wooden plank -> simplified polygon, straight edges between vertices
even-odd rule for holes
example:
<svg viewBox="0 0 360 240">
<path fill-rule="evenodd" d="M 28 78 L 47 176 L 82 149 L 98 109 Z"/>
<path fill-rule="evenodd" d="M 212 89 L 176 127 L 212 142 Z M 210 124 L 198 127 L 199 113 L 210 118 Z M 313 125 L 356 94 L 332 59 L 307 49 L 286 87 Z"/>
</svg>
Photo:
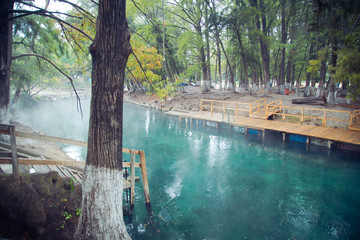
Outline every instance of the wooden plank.
<svg viewBox="0 0 360 240">
<path fill-rule="evenodd" d="M 140 151 L 140 156 L 141 170 L 142 174 L 143 186 L 145 198 L 145 202 L 148 204 L 150 204 L 150 197 L 148 181 L 147 174 L 146 164 L 145 157 L 145 153 L 144 151 Z"/>
<path fill-rule="evenodd" d="M 41 140 L 46 141 L 55 142 L 73 145 L 82 146 L 87 147 L 87 142 L 75 140 L 68 139 L 57 137 L 50 136 L 39 134 L 26 132 L 16 131 L 16 135 L 17 137 L 28 138 L 37 140 Z"/>
<path fill-rule="evenodd" d="M 16 139 L 15 130 L 15 126 L 11 126 L 9 127 L 10 139 L 11 151 L 12 167 L 13 175 L 14 179 L 19 179 L 19 171 L 17 154 Z"/>
<path fill-rule="evenodd" d="M 130 210 L 133 211 L 135 198 L 135 152 L 133 151 L 131 151 L 131 168 L 130 181 L 131 185 L 130 192 Z"/>
<path fill-rule="evenodd" d="M 18 158 L 18 164 L 25 165 L 53 165 L 72 166 L 85 166 L 86 162 L 84 161 L 75 161 L 63 160 L 37 159 L 22 158 Z M 11 164 L 11 158 L 9 157 L 3 157 L 5 158 L 0 158 L 0 164 Z M 123 167 L 130 167 L 132 163 L 128 162 L 123 162 Z M 139 168 L 141 167 L 141 163 L 135 162 L 135 167 Z"/>
<path fill-rule="evenodd" d="M 85 166 L 85 161 L 80 161 L 54 160 L 33 159 L 32 159 L 20 158 L 18 160 L 18 164 L 27 165 L 54 165 L 73 166 Z M 11 158 L 3 158 L 1 159 L 0 160 L 0 164 L 11 164 Z"/>
<path fill-rule="evenodd" d="M 123 162 L 122 164 L 123 168 L 126 167 L 131 167 L 131 162 Z M 134 167 L 140 168 L 141 166 L 141 164 L 137 162 L 136 161 L 134 165 L 136 166 Z"/>
</svg>

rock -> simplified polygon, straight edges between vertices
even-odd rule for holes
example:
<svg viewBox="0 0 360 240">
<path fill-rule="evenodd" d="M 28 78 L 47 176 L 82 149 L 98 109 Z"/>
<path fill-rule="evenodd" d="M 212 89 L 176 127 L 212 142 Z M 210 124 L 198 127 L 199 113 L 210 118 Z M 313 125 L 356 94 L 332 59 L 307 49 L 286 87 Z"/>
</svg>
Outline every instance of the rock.
<svg viewBox="0 0 360 240">
<path fill-rule="evenodd" d="M 74 232 L 77 226 L 81 204 L 81 186 L 69 178 L 65 179 L 61 178 L 57 172 L 51 172 L 46 174 L 21 174 L 21 181 L 14 181 L 11 175 L 0 175 L 0 236 L 13 239 L 71 239 Z"/>
</svg>

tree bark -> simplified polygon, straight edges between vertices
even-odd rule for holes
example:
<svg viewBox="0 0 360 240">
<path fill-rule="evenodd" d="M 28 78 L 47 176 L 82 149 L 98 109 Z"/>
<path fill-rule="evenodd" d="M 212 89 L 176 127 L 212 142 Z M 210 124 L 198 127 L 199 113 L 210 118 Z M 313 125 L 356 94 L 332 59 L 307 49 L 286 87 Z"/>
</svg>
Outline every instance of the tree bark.
<svg viewBox="0 0 360 240">
<path fill-rule="evenodd" d="M 92 56 L 92 87 L 91 108 L 88 143 L 88 151 L 82 187 L 83 191 L 82 202 L 82 213 L 73 239 L 130 239 L 125 227 L 122 208 L 123 190 L 122 157 L 122 135 L 123 93 L 125 70 L 128 57 L 132 50 L 129 42 L 130 37 L 125 16 L 126 0 L 100 0 L 96 28 L 96 36 L 90 48 L 90 52 Z"/>
<path fill-rule="evenodd" d="M 259 15 L 256 15 L 256 24 L 258 31 L 262 31 L 262 35 L 259 35 L 259 39 L 261 52 L 262 60 L 262 64 L 264 76 L 265 94 L 266 97 L 268 94 L 268 85 L 270 82 L 270 68 L 269 70 L 270 58 L 269 53 L 268 46 L 264 39 L 267 35 L 267 27 L 265 10 L 263 4 L 263 0 L 260 0 L 259 6 L 262 18 L 262 30 L 261 28 Z M 255 0 L 251 1 L 251 5 L 256 8 L 258 8 L 257 2 L 258 1 Z"/>
<path fill-rule="evenodd" d="M 6 122 L 8 117 L 8 112 L 10 100 L 10 69 L 11 65 L 12 45 L 12 21 L 9 21 L 13 15 L 12 13 L 14 5 L 14 0 L 1 0 L 0 3 L 0 123 Z"/>
<path fill-rule="evenodd" d="M 221 58 L 220 41 L 219 43 L 220 36 L 218 24 L 218 18 L 216 14 L 215 15 L 215 21 L 214 23 L 216 43 L 217 55 L 218 72 L 219 76 L 219 89 L 222 90 L 222 84 L 223 86 L 222 79 L 222 73 L 221 62 Z M 216 8 L 215 1 L 212 1 L 213 8 L 214 12 Z"/>
<path fill-rule="evenodd" d="M 205 14 L 205 33 L 206 51 L 206 62 L 207 68 L 208 74 L 207 72 L 208 78 L 208 79 L 210 87 L 211 87 L 211 74 L 210 57 L 210 47 L 209 40 L 210 42 L 209 31 L 210 31 L 209 24 L 208 3 L 207 5 L 206 1 L 204 2 Z"/>
<path fill-rule="evenodd" d="M 304 97 L 306 97 L 310 96 L 310 88 L 311 74 L 308 72 L 307 71 L 306 78 L 306 84 L 305 88 Z M 312 41 L 310 46 L 309 53 L 309 60 L 313 60 L 314 58 L 314 45 Z"/>
<path fill-rule="evenodd" d="M 238 42 L 239 42 L 240 52 L 243 61 L 244 73 L 245 83 L 249 90 L 249 95 L 250 93 L 250 87 L 247 85 L 249 84 L 248 80 L 248 76 L 247 65 L 245 55 L 245 51 L 243 46 L 241 37 L 242 37 L 240 32 L 237 27 L 235 23 L 233 23 L 234 28 L 237 34 Z"/>
<path fill-rule="evenodd" d="M 333 106 L 336 104 L 336 86 L 334 78 L 336 65 L 337 65 L 337 54 L 338 48 L 337 43 L 338 45 L 337 39 L 338 38 L 334 37 L 332 49 L 331 58 L 331 65 L 332 65 L 331 69 L 329 83 L 328 96 L 327 103 Z"/>
<path fill-rule="evenodd" d="M 281 11 L 281 44 L 283 44 L 281 51 L 281 57 L 279 69 L 279 75 L 280 89 L 279 87 L 280 94 L 284 94 L 285 93 L 284 89 L 285 81 L 285 63 L 286 53 L 284 45 L 286 44 L 287 36 L 287 28 L 285 18 L 285 0 L 282 0 L 281 3 L 282 10 Z"/>
</svg>

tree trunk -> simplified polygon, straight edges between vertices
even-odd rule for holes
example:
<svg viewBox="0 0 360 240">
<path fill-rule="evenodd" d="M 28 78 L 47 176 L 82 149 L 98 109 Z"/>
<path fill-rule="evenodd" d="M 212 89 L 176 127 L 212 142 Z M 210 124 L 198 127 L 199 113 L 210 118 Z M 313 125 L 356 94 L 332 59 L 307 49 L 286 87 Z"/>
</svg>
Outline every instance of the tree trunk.
<svg viewBox="0 0 360 240">
<path fill-rule="evenodd" d="M 206 62 L 207 68 L 208 74 L 207 72 L 208 78 L 208 79 L 210 87 L 211 87 L 211 75 L 210 58 L 210 47 L 209 40 L 210 42 L 209 33 L 210 29 L 209 28 L 209 20 L 208 7 L 208 3 L 207 5 L 205 1 L 204 5 L 205 11 L 205 33 L 206 51 Z"/>
<path fill-rule="evenodd" d="M 0 3 L 0 123 L 5 123 L 8 119 L 8 111 L 10 100 L 10 71 L 12 52 L 12 21 L 9 21 L 13 15 L 12 13 L 14 5 L 14 0 L 1 0 Z"/>
<path fill-rule="evenodd" d="M 336 104 L 336 85 L 334 80 L 335 70 L 337 63 L 337 52 L 338 48 L 337 43 L 337 39 L 335 36 L 332 49 L 331 60 L 331 66 L 332 64 L 331 70 L 329 82 L 328 96 L 327 103 L 333 106 Z"/>
<path fill-rule="evenodd" d="M 285 86 L 284 88 L 285 82 L 285 63 L 286 53 L 284 45 L 286 44 L 287 38 L 287 28 L 285 20 L 285 0 L 282 0 L 281 3 L 282 8 L 281 13 L 281 44 L 283 44 L 281 51 L 281 57 L 279 69 L 279 78 L 280 86 L 279 90 L 280 94 L 284 94 L 285 92 Z"/>
<path fill-rule="evenodd" d="M 307 71 L 306 78 L 306 83 L 304 97 L 306 97 L 310 96 L 310 88 L 311 74 L 308 72 Z M 309 60 L 313 60 L 314 58 L 314 45 L 315 44 L 311 43 L 309 51 Z"/>
<path fill-rule="evenodd" d="M 270 58 L 269 53 L 268 46 L 264 38 L 268 37 L 267 36 L 267 30 L 266 15 L 265 10 L 263 4 L 263 0 L 259 0 L 259 6 L 261 14 L 262 24 L 262 28 L 261 30 L 260 23 L 260 19 L 259 15 L 256 15 L 256 25 L 258 30 L 263 32 L 259 35 L 260 49 L 261 54 L 262 58 L 262 63 L 264 78 L 263 77 L 265 89 L 265 96 L 269 95 L 268 94 L 268 85 L 270 82 L 270 68 L 269 70 Z M 257 1 L 255 0 L 251 1 L 252 6 L 258 9 Z"/>
<path fill-rule="evenodd" d="M 122 208 L 123 192 L 122 155 L 123 92 L 125 69 L 128 57 L 132 50 L 129 42 L 130 37 L 125 16 L 126 0 L 99 0 L 99 10 L 96 27 L 96 36 L 90 48 L 90 52 L 92 56 L 92 87 L 91 108 L 88 143 L 88 151 L 82 186 L 82 213 L 73 239 L 130 239 L 125 227 Z"/>
<path fill-rule="evenodd" d="M 324 91 L 323 91 L 326 75 L 327 67 L 326 60 L 322 60 L 321 63 L 320 72 L 319 85 L 317 90 L 315 96 L 316 97 L 322 96 Z"/>
<path fill-rule="evenodd" d="M 237 27 L 235 23 L 233 23 L 233 25 L 237 34 L 238 42 L 239 42 L 240 52 L 243 62 L 244 71 L 245 85 L 246 83 L 245 87 L 248 87 L 248 78 L 247 63 L 246 63 L 244 47 L 243 46 L 241 37 L 242 37 L 240 32 Z M 250 91 L 249 89 L 249 93 L 250 95 Z"/>
</svg>

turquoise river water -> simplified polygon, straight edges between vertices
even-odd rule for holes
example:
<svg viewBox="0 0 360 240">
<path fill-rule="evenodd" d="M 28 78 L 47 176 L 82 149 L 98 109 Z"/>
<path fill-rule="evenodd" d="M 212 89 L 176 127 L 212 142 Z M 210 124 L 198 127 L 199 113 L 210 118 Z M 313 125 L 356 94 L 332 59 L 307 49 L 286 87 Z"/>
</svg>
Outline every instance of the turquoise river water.
<svg viewBox="0 0 360 240">
<path fill-rule="evenodd" d="M 307 152 L 303 144 L 291 143 L 284 147 L 280 136 L 268 136 L 265 142 L 258 141 L 255 135 L 245 139 L 243 134 L 229 129 L 225 123 L 218 128 L 195 123 L 187 124 L 176 117 L 167 116 L 158 111 L 130 104 L 124 104 L 124 147 L 145 150 L 153 216 L 150 222 L 147 214 L 141 184 L 137 184 L 136 192 L 135 213 L 132 219 L 126 218 L 127 227 L 133 239 L 360 239 L 360 162 L 359 153 L 343 151 L 333 151 L 329 153 L 325 147 L 313 147 Z M 77 112 L 75 102 L 45 103 L 33 109 L 28 109 L 19 115 L 19 120 L 37 130 L 50 135 L 87 141 L 88 123 L 88 101 L 84 107 L 84 121 Z M 84 160 L 86 156 L 86 149 L 70 146 L 63 146 L 64 150 L 73 157 Z M 125 159 L 129 160 L 129 155 L 124 155 Z"/>
</svg>

